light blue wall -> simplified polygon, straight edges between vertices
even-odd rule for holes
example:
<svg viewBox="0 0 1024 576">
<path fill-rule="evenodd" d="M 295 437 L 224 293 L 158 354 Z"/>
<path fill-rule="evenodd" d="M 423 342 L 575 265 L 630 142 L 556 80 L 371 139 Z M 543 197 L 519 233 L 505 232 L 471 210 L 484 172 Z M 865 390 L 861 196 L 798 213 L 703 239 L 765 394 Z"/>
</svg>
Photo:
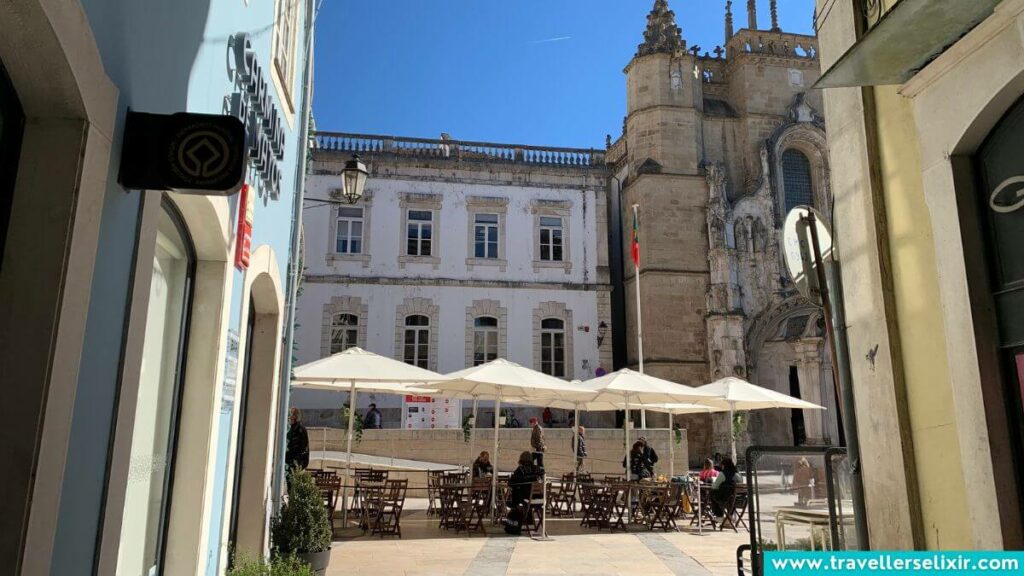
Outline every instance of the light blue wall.
<svg viewBox="0 0 1024 576">
<path fill-rule="evenodd" d="M 121 130 L 127 109 L 157 113 L 187 112 L 225 113 L 225 99 L 235 90 L 228 66 L 228 38 L 240 32 L 248 32 L 279 112 L 284 109 L 271 80 L 271 50 L 275 0 L 82 0 L 107 72 L 120 92 L 118 122 L 110 172 L 110 183 L 104 201 L 96 264 L 64 482 L 52 574 L 64 576 L 91 574 L 99 531 L 117 395 L 141 193 L 122 189 L 116 182 Z M 254 222 L 253 249 L 265 243 L 273 248 L 281 274 L 287 272 L 296 165 L 305 136 L 299 133 L 301 114 L 295 116 L 292 125 L 286 124 L 286 153 L 280 164 L 282 175 L 280 197 L 276 200 L 258 199 Z M 210 530 L 210 550 L 197 553 L 216 559 L 224 503 L 225 478 L 232 412 L 221 413 L 220 436 L 217 440 L 217 472 Z M 241 332 L 241 302 L 242 274 L 236 271 L 233 280 L 230 327 Z M 297 73 L 292 95 L 301 102 L 302 36 L 305 2 L 300 2 Z M 208 573 L 217 574 L 218 566 L 210 565 Z M 233 213 L 237 208 L 237 196 L 231 200 Z"/>
</svg>

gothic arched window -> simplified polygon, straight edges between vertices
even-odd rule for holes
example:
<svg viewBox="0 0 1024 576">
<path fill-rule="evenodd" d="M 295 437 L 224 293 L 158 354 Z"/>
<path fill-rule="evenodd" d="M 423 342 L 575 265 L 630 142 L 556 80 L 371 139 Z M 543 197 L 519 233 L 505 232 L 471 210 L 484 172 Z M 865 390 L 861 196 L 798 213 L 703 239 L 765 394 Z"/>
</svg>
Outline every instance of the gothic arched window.
<svg viewBox="0 0 1024 576">
<path fill-rule="evenodd" d="M 782 163 L 784 194 L 784 213 L 788 214 L 791 209 L 799 205 L 815 206 L 812 182 L 811 166 L 807 157 L 800 151 L 793 149 L 787 149 L 782 156 Z"/>
</svg>

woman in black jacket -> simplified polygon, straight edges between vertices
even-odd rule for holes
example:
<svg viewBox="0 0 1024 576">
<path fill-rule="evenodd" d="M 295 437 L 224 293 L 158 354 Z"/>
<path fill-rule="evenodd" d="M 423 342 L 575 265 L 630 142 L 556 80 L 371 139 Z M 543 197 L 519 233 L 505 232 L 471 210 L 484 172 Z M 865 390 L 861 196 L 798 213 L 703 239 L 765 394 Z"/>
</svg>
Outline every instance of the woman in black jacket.
<svg viewBox="0 0 1024 576">
<path fill-rule="evenodd" d="M 493 473 L 493 466 L 489 460 L 489 453 L 486 451 L 482 451 L 477 459 L 472 463 L 472 477 L 477 478 L 491 476 Z"/>
<path fill-rule="evenodd" d="M 641 441 L 637 441 L 633 445 L 629 455 L 629 480 L 638 480 L 651 477 L 649 470 L 653 468 L 653 465 L 645 454 L 644 445 Z M 626 467 L 625 459 L 623 459 L 623 467 Z"/>
<path fill-rule="evenodd" d="M 510 534 L 519 534 L 523 525 L 531 521 L 530 514 L 530 502 L 533 484 L 541 477 L 543 470 L 533 465 L 533 453 L 524 450 L 519 457 L 518 466 L 512 474 L 509 480 L 509 498 L 507 503 L 509 512 L 505 522 L 505 531 Z"/>
</svg>

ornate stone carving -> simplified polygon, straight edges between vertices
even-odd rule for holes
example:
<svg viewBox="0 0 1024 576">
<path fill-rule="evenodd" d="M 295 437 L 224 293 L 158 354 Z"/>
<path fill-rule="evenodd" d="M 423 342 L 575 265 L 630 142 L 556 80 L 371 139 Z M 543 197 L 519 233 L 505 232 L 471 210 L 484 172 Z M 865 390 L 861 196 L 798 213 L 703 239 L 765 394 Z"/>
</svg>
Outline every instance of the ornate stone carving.
<svg viewBox="0 0 1024 576">
<path fill-rule="evenodd" d="M 823 118 L 819 112 L 806 101 L 806 93 L 803 92 L 796 94 L 793 103 L 787 108 L 787 115 L 791 122 L 800 123 L 806 123 L 823 124 Z"/>
<path fill-rule="evenodd" d="M 676 25 L 674 12 L 668 9 L 667 0 L 656 0 L 652 10 L 647 17 L 648 23 L 644 35 L 644 42 L 638 46 L 637 57 L 660 53 L 676 54 L 685 51 L 686 44 L 682 37 L 680 28 Z"/>
</svg>

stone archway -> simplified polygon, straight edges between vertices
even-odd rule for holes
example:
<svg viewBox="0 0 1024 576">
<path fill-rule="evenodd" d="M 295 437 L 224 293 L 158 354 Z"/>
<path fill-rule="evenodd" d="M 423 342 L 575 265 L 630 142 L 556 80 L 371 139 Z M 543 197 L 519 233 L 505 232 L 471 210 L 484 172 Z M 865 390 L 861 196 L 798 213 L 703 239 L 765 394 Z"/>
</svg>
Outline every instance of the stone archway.
<svg viewBox="0 0 1024 576">
<path fill-rule="evenodd" d="M 250 342 L 247 335 L 242 335 L 239 344 L 241 358 L 248 358 L 248 366 L 241 362 L 239 383 L 245 382 L 247 388 L 244 402 L 236 412 L 234 428 L 242 434 L 235 437 L 229 461 L 233 463 L 228 477 L 237 479 L 227 501 L 233 503 L 233 511 L 224 518 L 229 523 L 222 532 L 227 540 L 233 536 L 235 548 L 240 553 L 255 556 L 263 555 L 269 545 L 267 538 L 271 513 L 271 494 L 275 439 L 278 433 L 277 405 L 281 356 L 281 340 L 284 297 L 276 256 L 269 246 L 263 245 L 252 252 L 242 297 L 251 304 L 251 312 L 255 314 Z M 239 419 L 244 417 L 244 425 L 238 425 Z"/>
<path fill-rule="evenodd" d="M 0 381 L 21 383 L 5 389 L 4 409 L 0 407 L 0 451 L 8 455 L 10 464 L 0 483 L 5 496 L 0 503 L 0 532 L 7 535 L 0 544 L 0 564 L 18 573 L 48 573 L 52 557 L 74 403 L 99 232 L 99 212 L 107 185 L 118 92 L 107 76 L 83 8 L 78 0 L 14 0 L 0 4 L 0 57 L 22 105 L 25 121 L 0 284 Z"/>
<path fill-rule="evenodd" d="M 792 423 L 799 419 L 803 424 L 803 442 L 809 444 L 824 444 L 836 441 L 838 431 L 834 418 L 835 402 L 831 390 L 832 367 L 825 342 L 820 309 L 800 296 L 794 296 L 773 307 L 756 319 L 747 334 L 748 366 L 749 379 L 752 383 L 827 407 L 826 414 L 816 410 L 804 410 L 798 419 L 788 411 L 777 410 L 753 412 L 750 419 L 750 430 L 762 444 L 787 445 L 799 443 Z"/>
</svg>

